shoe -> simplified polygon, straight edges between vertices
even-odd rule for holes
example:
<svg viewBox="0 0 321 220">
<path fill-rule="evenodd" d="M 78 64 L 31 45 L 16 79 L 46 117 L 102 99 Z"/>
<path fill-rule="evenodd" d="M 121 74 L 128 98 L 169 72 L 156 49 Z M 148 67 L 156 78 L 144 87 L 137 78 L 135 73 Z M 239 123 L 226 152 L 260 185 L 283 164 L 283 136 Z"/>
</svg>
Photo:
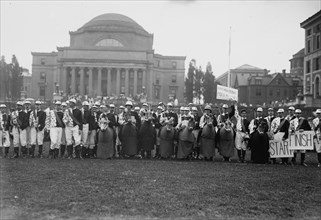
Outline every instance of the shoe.
<svg viewBox="0 0 321 220">
<path fill-rule="evenodd" d="M 305 163 L 301 163 L 302 166 L 306 167 L 309 166 Z"/>
</svg>

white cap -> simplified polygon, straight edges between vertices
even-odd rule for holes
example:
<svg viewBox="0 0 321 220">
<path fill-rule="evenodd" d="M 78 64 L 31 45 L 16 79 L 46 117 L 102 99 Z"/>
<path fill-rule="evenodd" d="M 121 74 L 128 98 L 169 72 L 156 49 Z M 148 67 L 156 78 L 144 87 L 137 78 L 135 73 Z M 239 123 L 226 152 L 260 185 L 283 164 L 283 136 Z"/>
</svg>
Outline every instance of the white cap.
<svg viewBox="0 0 321 220">
<path fill-rule="evenodd" d="M 65 103 L 68 105 L 69 103 L 68 99 Z"/>
<path fill-rule="evenodd" d="M 26 102 L 25 100 L 23 104 L 31 104 L 31 102 L 27 100 Z"/>
<path fill-rule="evenodd" d="M 281 109 L 278 109 L 277 113 L 284 113 L 284 109 L 283 108 L 279 108 Z"/>
<path fill-rule="evenodd" d="M 291 106 L 287 109 L 289 110 L 293 110 L 294 112 L 295 108 L 292 106 Z"/>
<path fill-rule="evenodd" d="M 195 107 L 192 107 L 192 111 L 198 111 L 197 107 L 193 106 Z"/>
<path fill-rule="evenodd" d="M 111 108 L 115 108 L 115 105 L 114 104 L 110 104 L 109 107 Z"/>
<path fill-rule="evenodd" d="M 317 109 L 316 112 L 316 114 L 320 114 L 321 113 L 321 109 Z"/>
<path fill-rule="evenodd" d="M 211 106 L 210 105 L 206 105 L 204 109 L 205 110 L 211 110 Z"/>
<path fill-rule="evenodd" d="M 170 102 L 166 105 L 168 106 L 172 106 L 174 105 Z"/>
<path fill-rule="evenodd" d="M 297 109 L 296 108 L 295 113 L 302 113 L 301 109 Z"/>
<path fill-rule="evenodd" d="M 182 105 L 180 108 L 180 111 L 183 111 L 184 109 L 184 107 Z"/>
<path fill-rule="evenodd" d="M 162 106 L 158 106 L 157 109 L 163 110 Z"/>
<path fill-rule="evenodd" d="M 127 101 L 125 105 L 125 106 L 129 106 L 127 105 L 132 106 L 133 106 L 132 102 L 131 101 Z"/>
<path fill-rule="evenodd" d="M 100 102 L 96 101 L 98 102 L 95 102 L 96 107 L 97 106 L 100 106 Z"/>
<path fill-rule="evenodd" d="M 105 108 L 106 106 L 102 104 L 101 106 L 100 104 L 100 108 Z"/>
<path fill-rule="evenodd" d="M 274 108 L 270 107 L 269 106 L 268 111 L 273 111 L 273 109 Z"/>
<path fill-rule="evenodd" d="M 223 104 L 222 108 L 223 107 L 224 108 L 228 108 L 228 105 L 227 104 Z"/>
<path fill-rule="evenodd" d="M 89 106 L 89 102 L 87 101 L 85 101 L 81 104 L 84 106 Z"/>
<path fill-rule="evenodd" d="M 0 108 L 6 108 L 6 105 L 4 104 L 0 104 Z"/>
<path fill-rule="evenodd" d="M 72 103 L 76 104 L 76 100 L 74 99 L 70 99 L 69 102 L 74 102 Z"/>
<path fill-rule="evenodd" d="M 61 103 L 61 106 L 67 106 L 67 104 L 68 103 L 65 102 Z"/>
<path fill-rule="evenodd" d="M 262 107 L 258 107 L 257 110 L 257 112 L 263 112 L 263 108 Z"/>
<path fill-rule="evenodd" d="M 124 109 L 125 108 L 122 104 L 119 108 L 120 109 Z"/>
<path fill-rule="evenodd" d="M 19 101 L 15 104 L 18 105 L 22 106 L 24 104 L 20 101 Z"/>
<path fill-rule="evenodd" d="M 191 109 L 188 107 L 184 107 L 184 109 L 182 110 L 188 111 Z"/>
<path fill-rule="evenodd" d="M 43 103 L 40 101 L 36 101 L 35 104 L 37 105 L 41 105 Z"/>
<path fill-rule="evenodd" d="M 143 103 L 142 107 L 143 106 L 149 107 L 148 106 L 148 104 L 147 103 Z"/>
<path fill-rule="evenodd" d="M 60 101 L 56 101 L 55 104 L 56 105 L 61 105 L 61 102 Z"/>
<path fill-rule="evenodd" d="M 134 109 L 135 111 L 139 111 L 140 109 L 137 105 Z"/>
</svg>

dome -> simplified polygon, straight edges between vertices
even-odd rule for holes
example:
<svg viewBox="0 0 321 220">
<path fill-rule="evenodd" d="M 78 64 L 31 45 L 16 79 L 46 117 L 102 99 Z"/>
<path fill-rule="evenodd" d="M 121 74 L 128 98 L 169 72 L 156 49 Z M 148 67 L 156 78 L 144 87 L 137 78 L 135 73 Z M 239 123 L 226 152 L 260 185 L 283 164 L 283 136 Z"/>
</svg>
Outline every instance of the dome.
<svg viewBox="0 0 321 220">
<path fill-rule="evenodd" d="M 94 18 L 82 26 L 80 29 L 90 29 L 98 27 L 121 27 L 146 32 L 143 27 L 142 27 L 136 22 L 132 19 L 126 16 L 120 14 L 112 13 L 107 13 L 98 16 Z"/>
</svg>

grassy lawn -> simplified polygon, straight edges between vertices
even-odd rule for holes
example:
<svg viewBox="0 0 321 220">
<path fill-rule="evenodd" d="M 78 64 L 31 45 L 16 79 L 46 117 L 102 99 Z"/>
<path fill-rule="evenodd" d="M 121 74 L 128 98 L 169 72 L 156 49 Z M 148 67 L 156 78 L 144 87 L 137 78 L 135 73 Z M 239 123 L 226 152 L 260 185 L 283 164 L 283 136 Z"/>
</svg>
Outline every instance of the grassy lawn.
<svg viewBox="0 0 321 220">
<path fill-rule="evenodd" d="M 141 219 L 153 218 L 226 219 L 269 219 L 282 218 L 305 219 L 321 219 L 321 169 L 316 167 L 315 158 L 315 152 L 307 157 L 314 163 L 307 167 L 297 166 L 263 165 L 230 163 L 215 161 L 216 162 L 143 160 L 106 160 L 90 159 L 86 160 L 14 159 L 1 159 L 1 219 L 124 219 L 128 218 Z"/>
</svg>

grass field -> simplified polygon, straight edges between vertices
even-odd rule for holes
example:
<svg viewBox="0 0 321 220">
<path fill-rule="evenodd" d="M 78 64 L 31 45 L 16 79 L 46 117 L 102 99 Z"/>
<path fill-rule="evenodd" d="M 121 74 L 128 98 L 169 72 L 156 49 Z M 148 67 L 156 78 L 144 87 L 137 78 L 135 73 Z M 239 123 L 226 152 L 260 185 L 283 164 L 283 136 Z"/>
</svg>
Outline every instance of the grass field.
<svg viewBox="0 0 321 220">
<path fill-rule="evenodd" d="M 321 219 L 321 169 L 310 163 L 310 167 L 294 166 L 243 164 L 237 163 L 217 162 L 144 160 L 106 160 L 90 159 L 86 160 L 46 159 L 1 159 L 1 219 L 124 219 L 131 218 L 138 219 L 161 218 L 218 219 L 272 219 L 281 218 L 304 219 Z M 315 154 L 308 155 L 308 159 L 315 161 Z"/>
</svg>

